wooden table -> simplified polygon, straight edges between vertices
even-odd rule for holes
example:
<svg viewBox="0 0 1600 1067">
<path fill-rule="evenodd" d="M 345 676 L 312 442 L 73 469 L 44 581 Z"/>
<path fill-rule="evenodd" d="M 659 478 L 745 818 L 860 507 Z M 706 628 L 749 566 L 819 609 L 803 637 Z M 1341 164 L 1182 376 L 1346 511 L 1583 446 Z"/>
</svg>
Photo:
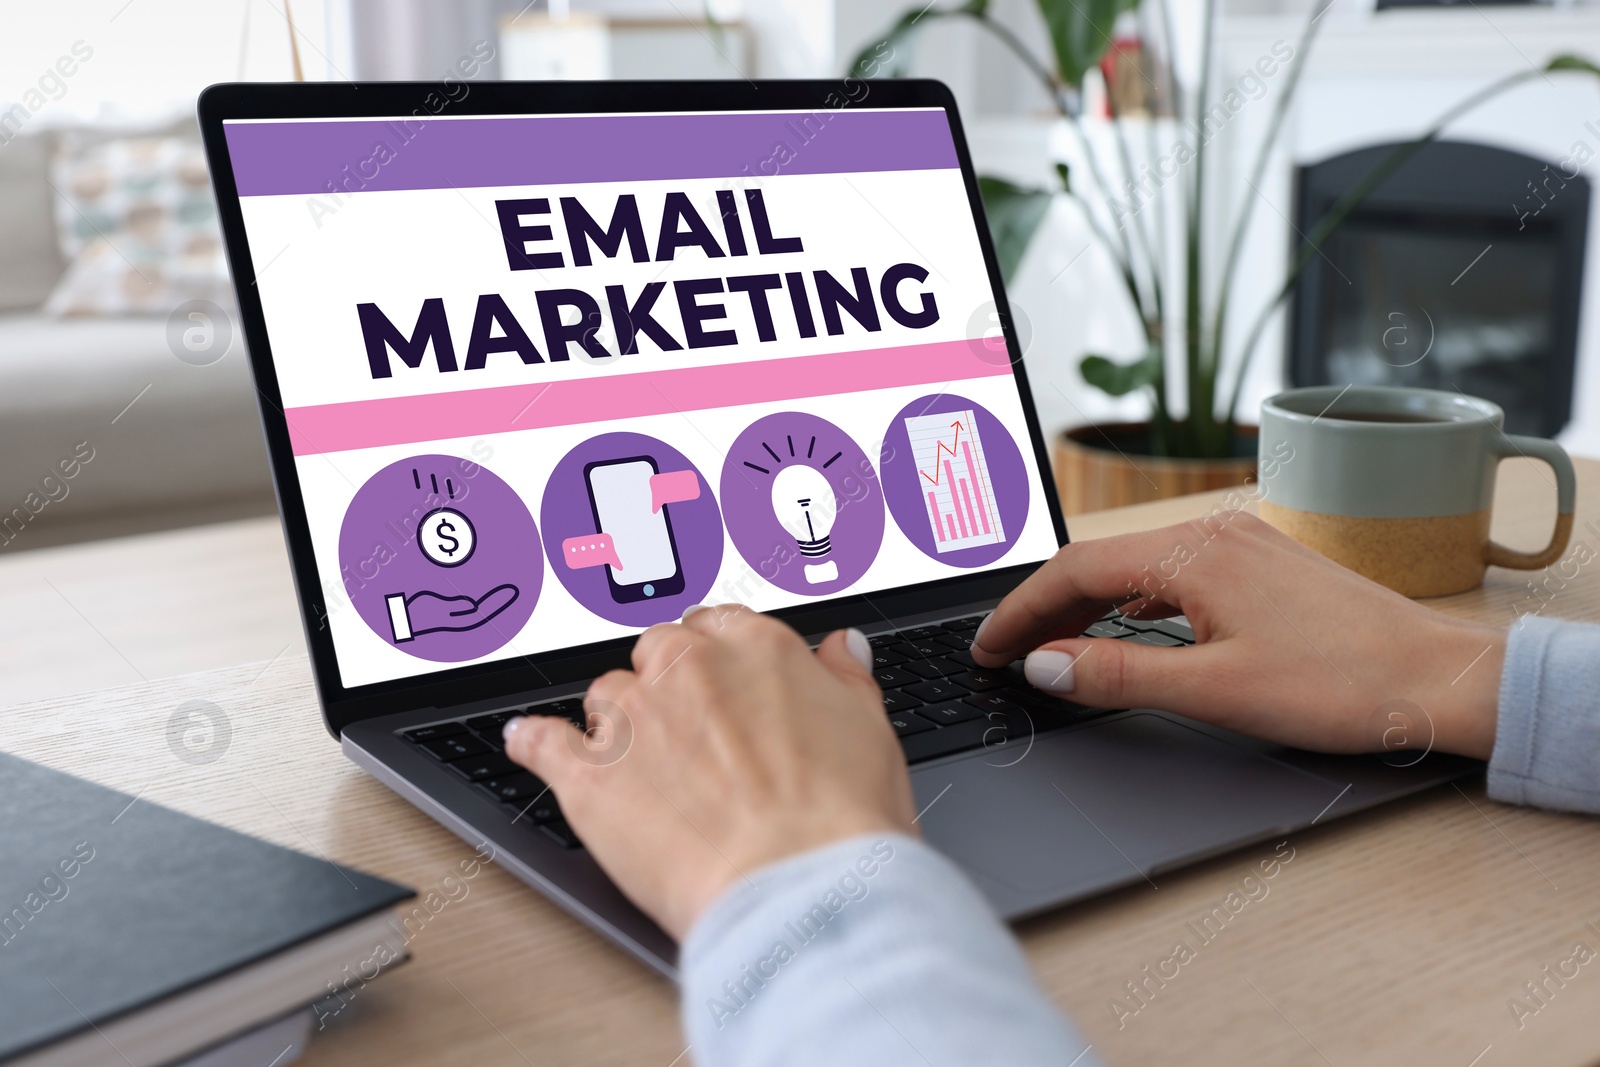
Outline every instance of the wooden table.
<svg viewBox="0 0 1600 1067">
<path fill-rule="evenodd" d="M 1586 965 L 1519 1027 L 1507 1002 L 1583 943 L 1600 951 L 1600 820 L 1495 805 L 1477 784 L 1444 789 L 1292 836 L 1293 861 L 1120 1029 L 1108 1004 L 1153 966 L 1274 849 L 1257 846 L 1027 923 L 1018 930 L 1041 981 L 1109 1063 L 1571 1065 L 1600 1063 L 1600 959 Z M 5 681 L 0 747 L 208 819 L 429 890 L 470 853 L 464 845 L 346 761 L 320 725 L 275 523 L 258 520 L 0 558 L 0 677 Z M 492 866 L 416 934 L 412 962 L 373 983 L 319 1033 L 305 1064 L 686 1064 L 674 989 Z M 1520 462 L 1503 468 L 1496 536 L 1520 548 L 1543 543 L 1555 495 L 1542 470 Z M 193 699 L 215 704 L 229 720 L 232 738 L 208 764 L 178 758 L 169 721 Z M 1226 494 L 1212 493 L 1074 519 L 1074 537 L 1100 536 L 1200 515 Z M 1527 574 L 1494 570 L 1482 589 L 1435 603 L 1447 613 L 1509 622 L 1517 605 L 1531 606 Z M 1545 614 L 1600 621 L 1600 565 L 1590 563 L 1571 578 L 1536 576 L 1553 590 Z M 1600 462 L 1581 461 L 1577 537 L 1600 553 Z"/>
</svg>

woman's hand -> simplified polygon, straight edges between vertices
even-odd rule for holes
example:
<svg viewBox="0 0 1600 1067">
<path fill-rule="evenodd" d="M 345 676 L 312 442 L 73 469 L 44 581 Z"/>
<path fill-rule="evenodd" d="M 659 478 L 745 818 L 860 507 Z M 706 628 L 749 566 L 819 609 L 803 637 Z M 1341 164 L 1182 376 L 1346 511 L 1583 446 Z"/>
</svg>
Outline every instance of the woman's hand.
<svg viewBox="0 0 1600 1067">
<path fill-rule="evenodd" d="M 883 708 L 880 691 L 868 670 L 871 650 L 859 631 L 834 632 L 814 653 L 786 624 L 739 606 L 697 609 L 681 623 L 654 626 L 640 637 L 632 653 L 633 671 L 615 670 L 594 681 L 584 701 L 592 723 L 609 720 L 609 738 L 597 748 L 563 718 L 522 718 L 507 725 L 506 753 L 550 784 L 569 822 L 618 887 L 680 941 L 702 911 L 728 886 L 769 862 L 860 833 L 913 832 L 914 807 L 905 761 Z"/>
<path fill-rule="evenodd" d="M 977 632 L 971 655 L 985 666 L 998 667 L 1026 655 L 1025 674 L 1034 686 L 1091 706 L 1160 708 L 1290 746 L 1333 752 L 1374 751 L 1389 744 L 1394 712 L 1403 700 L 1420 708 L 1431 725 L 1407 723 L 1405 744 L 1487 759 L 1493 750 L 1505 630 L 1452 619 L 1373 583 L 1305 548 L 1256 517 L 1236 512 L 1153 531 L 1067 545 L 1008 596 Z M 1189 648 L 1161 648 L 1077 635 L 1114 605 L 1135 619 L 1185 614 L 1198 642 Z"/>
</svg>

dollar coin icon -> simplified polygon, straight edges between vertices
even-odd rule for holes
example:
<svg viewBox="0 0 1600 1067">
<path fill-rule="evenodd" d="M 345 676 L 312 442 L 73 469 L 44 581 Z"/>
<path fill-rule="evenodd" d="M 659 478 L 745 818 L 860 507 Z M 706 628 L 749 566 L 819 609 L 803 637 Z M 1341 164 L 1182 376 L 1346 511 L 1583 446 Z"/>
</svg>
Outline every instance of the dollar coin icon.
<svg viewBox="0 0 1600 1067">
<path fill-rule="evenodd" d="M 475 530 L 465 515 L 454 509 L 445 507 L 433 510 L 424 516 L 418 527 L 418 543 L 423 553 L 431 562 L 444 567 L 457 567 L 471 557 L 476 546 Z"/>
</svg>

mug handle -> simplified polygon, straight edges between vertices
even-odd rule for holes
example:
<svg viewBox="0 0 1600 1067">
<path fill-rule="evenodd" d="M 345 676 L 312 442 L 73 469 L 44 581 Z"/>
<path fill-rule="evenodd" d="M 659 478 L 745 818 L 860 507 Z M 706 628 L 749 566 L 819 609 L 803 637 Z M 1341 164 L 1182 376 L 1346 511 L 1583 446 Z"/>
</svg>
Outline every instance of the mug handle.
<svg viewBox="0 0 1600 1067">
<path fill-rule="evenodd" d="M 1537 459 L 1547 463 L 1556 475 L 1557 499 L 1557 516 L 1550 543 L 1538 552 L 1524 552 L 1511 549 L 1491 541 L 1485 547 L 1485 560 L 1487 564 L 1516 569 L 1539 569 L 1553 563 L 1569 544 L 1574 518 L 1576 483 L 1575 472 L 1570 458 L 1561 446 L 1548 439 L 1502 434 L 1491 446 L 1491 451 L 1501 460 L 1520 457 Z"/>
</svg>

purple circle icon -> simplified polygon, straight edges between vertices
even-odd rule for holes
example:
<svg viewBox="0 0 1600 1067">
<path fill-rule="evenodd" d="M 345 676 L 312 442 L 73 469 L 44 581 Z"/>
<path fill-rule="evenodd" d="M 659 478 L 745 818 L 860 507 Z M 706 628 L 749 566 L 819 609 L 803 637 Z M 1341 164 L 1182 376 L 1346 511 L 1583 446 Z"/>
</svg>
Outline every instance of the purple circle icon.
<svg viewBox="0 0 1600 1067">
<path fill-rule="evenodd" d="M 857 582 L 867 571 L 880 549 L 885 522 L 882 493 L 876 472 L 862 448 L 840 428 L 816 415 L 783 411 L 759 419 L 740 434 L 728 452 L 720 483 L 728 533 L 745 561 L 769 582 L 791 593 L 819 596 L 838 592 Z"/>
<path fill-rule="evenodd" d="M 636 433 L 618 432 L 596 436 L 574 447 L 555 467 L 546 486 L 540 513 L 553 572 L 570 594 L 593 614 L 622 625 L 643 627 L 679 618 L 685 609 L 704 600 L 718 574 L 723 550 L 722 517 L 708 483 L 686 457 L 660 440 Z"/>
<path fill-rule="evenodd" d="M 896 415 L 885 433 L 880 468 L 889 510 L 908 539 L 929 557 L 957 568 L 982 567 L 1003 557 L 1023 531 L 1029 507 L 1030 486 L 1025 464 L 1013 437 L 991 412 L 966 398 L 948 393 L 919 397 Z"/>
<path fill-rule="evenodd" d="M 504 646 L 528 621 L 538 600 L 544 571 L 538 531 L 526 505 L 507 483 L 475 462 L 445 455 L 422 455 L 398 461 L 377 472 L 358 490 L 347 509 L 340 534 L 339 555 L 345 589 L 361 618 L 382 640 L 411 655 L 432 661 L 457 662 L 486 656 Z"/>
</svg>

